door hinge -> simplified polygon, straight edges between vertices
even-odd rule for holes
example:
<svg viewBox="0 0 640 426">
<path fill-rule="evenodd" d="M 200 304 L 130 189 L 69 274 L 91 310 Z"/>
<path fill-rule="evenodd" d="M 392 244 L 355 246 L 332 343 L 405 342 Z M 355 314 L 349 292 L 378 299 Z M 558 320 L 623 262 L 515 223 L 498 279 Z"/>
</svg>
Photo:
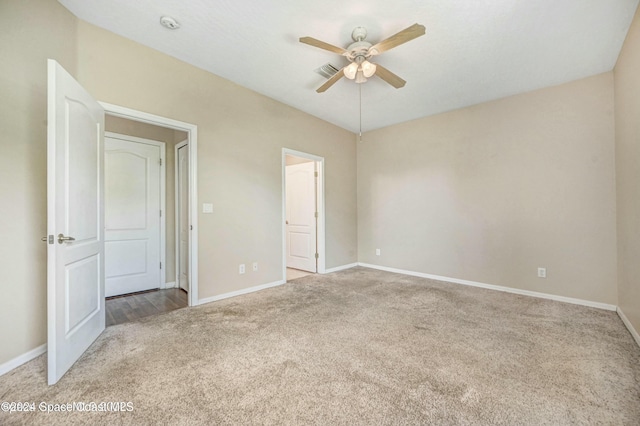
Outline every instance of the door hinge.
<svg viewBox="0 0 640 426">
<path fill-rule="evenodd" d="M 160 217 L 162 217 L 162 210 L 160 210 Z"/>
<path fill-rule="evenodd" d="M 160 269 L 162 269 L 162 262 L 160 262 Z"/>
<path fill-rule="evenodd" d="M 160 166 L 162 166 L 163 162 L 161 158 L 160 157 L 159 162 Z"/>
<path fill-rule="evenodd" d="M 316 171 L 315 170 L 314 175 L 317 179 L 318 175 L 318 172 Z"/>
<path fill-rule="evenodd" d="M 190 230 L 193 230 L 193 226 L 191 224 L 190 226 Z"/>
<path fill-rule="evenodd" d="M 314 215 L 315 218 L 318 218 L 319 217 L 318 212 L 315 212 Z"/>
<path fill-rule="evenodd" d="M 319 258 L 319 254 L 317 253 L 315 253 L 315 258 L 318 259 Z"/>
</svg>

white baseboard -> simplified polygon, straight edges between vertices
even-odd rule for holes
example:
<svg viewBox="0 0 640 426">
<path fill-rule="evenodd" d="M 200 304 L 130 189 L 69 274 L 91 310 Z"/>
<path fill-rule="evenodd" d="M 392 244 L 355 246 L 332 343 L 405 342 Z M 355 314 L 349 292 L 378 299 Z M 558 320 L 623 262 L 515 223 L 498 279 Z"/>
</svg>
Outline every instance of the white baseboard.
<svg viewBox="0 0 640 426">
<path fill-rule="evenodd" d="M 640 346 L 640 336 L 631 323 L 625 315 L 620 307 L 617 307 L 617 312 L 622 321 L 638 345 Z"/>
<path fill-rule="evenodd" d="M 614 305 L 573 298 L 544 293 L 488 284 L 472 281 L 453 278 L 423 273 L 386 267 L 382 266 L 364 263 L 357 263 L 360 266 L 407 275 L 431 279 L 465 285 L 488 289 L 516 294 L 557 301 L 607 310 L 612 311 L 616 311 L 617 307 Z"/>
<path fill-rule="evenodd" d="M 225 299 L 251 293 L 269 288 L 275 287 L 286 283 L 286 280 L 280 280 L 274 282 L 252 287 L 236 291 L 214 296 L 198 300 L 198 305 L 204 304 Z"/>
<path fill-rule="evenodd" d="M 176 287 L 176 283 L 174 280 L 173 282 L 169 282 L 165 283 L 165 289 L 175 288 Z"/>
<path fill-rule="evenodd" d="M 336 272 L 352 268 L 358 266 L 358 263 L 352 263 L 350 264 L 342 265 L 340 266 L 328 269 L 325 270 L 324 273 L 325 274 Z"/>
<path fill-rule="evenodd" d="M 1 376 L 16 368 L 25 363 L 43 354 L 47 351 L 47 346 L 48 345 L 44 344 L 40 346 L 0 365 L 0 376 Z"/>
</svg>

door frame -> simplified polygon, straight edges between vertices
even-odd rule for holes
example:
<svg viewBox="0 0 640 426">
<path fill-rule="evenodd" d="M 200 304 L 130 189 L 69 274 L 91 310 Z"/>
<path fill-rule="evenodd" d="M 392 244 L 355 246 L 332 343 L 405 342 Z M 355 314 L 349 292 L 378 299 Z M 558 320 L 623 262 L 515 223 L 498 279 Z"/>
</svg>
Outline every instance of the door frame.
<svg viewBox="0 0 640 426">
<path fill-rule="evenodd" d="M 160 217 L 160 239 L 159 256 L 163 266 L 160 270 L 160 278 L 159 289 L 166 289 L 166 266 L 167 262 L 166 257 L 166 143 L 159 141 L 137 137 L 120 133 L 104 131 L 104 138 L 118 139 L 130 142 L 155 146 L 159 147 L 161 164 L 160 171 L 160 209 L 163 213 Z M 105 200 L 105 208 L 106 206 L 106 198 Z"/>
<path fill-rule="evenodd" d="M 180 289 L 179 274 L 179 269 L 180 243 L 179 238 L 180 234 L 179 225 L 179 213 L 180 207 L 178 195 L 179 195 L 179 181 L 178 168 L 179 164 L 178 159 L 178 153 L 179 149 L 185 146 L 189 147 L 189 140 L 187 139 L 174 145 L 174 206 L 175 210 L 174 217 L 175 239 L 174 241 L 175 245 L 174 249 L 175 259 L 175 287 Z M 186 207 L 189 211 L 189 206 Z M 189 275 L 189 282 L 190 280 L 190 273 Z"/>
<path fill-rule="evenodd" d="M 188 303 L 189 306 L 195 306 L 199 305 L 198 292 L 198 225 L 197 204 L 198 200 L 197 195 L 197 125 L 184 122 L 148 113 L 104 102 L 98 102 L 104 109 L 106 114 L 131 120 L 186 132 L 189 146 L 189 219 L 191 231 L 189 239 L 189 259 L 190 273 Z"/>
<path fill-rule="evenodd" d="M 318 211 L 317 226 L 316 230 L 317 234 L 317 251 L 318 255 L 317 270 L 317 274 L 324 274 L 326 270 L 325 230 L 325 208 L 324 157 L 287 148 L 282 148 L 282 217 L 281 221 L 282 233 L 282 280 L 286 281 L 287 256 L 286 233 L 286 156 L 288 155 L 308 159 L 316 162 L 318 169 L 318 173 L 316 197 L 316 203 Z"/>
</svg>

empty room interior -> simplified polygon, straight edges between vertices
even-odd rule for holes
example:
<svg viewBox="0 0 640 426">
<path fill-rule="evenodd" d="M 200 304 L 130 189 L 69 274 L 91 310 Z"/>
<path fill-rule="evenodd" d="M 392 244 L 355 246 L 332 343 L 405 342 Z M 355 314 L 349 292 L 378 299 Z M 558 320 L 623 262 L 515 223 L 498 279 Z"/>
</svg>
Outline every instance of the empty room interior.
<svg viewBox="0 0 640 426">
<path fill-rule="evenodd" d="M 2 96 L 0 155 L 2 294 L 0 301 L 0 424 L 640 424 L 640 14 L 637 0 L 453 1 L 257 2 L 81 0 L 0 0 L 0 92 Z"/>
</svg>

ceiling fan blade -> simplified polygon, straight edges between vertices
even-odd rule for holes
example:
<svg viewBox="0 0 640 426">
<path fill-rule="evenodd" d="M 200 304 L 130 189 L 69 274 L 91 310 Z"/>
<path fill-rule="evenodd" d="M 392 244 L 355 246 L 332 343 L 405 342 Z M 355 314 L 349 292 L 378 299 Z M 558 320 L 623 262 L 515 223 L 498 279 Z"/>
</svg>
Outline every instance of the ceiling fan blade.
<svg viewBox="0 0 640 426">
<path fill-rule="evenodd" d="M 316 47 L 336 53 L 341 55 L 347 52 L 345 49 L 338 47 L 311 37 L 301 37 L 299 40 L 300 42 Z"/>
<path fill-rule="evenodd" d="M 386 82 L 391 85 L 397 89 L 403 87 L 406 83 L 406 81 L 390 71 L 378 64 L 376 64 L 376 72 L 375 74 Z"/>
<path fill-rule="evenodd" d="M 321 93 L 324 92 L 344 76 L 344 68 L 343 68 L 339 71 L 326 82 L 316 90 L 317 93 Z"/>
<path fill-rule="evenodd" d="M 369 53 L 372 55 L 376 55 L 384 52 L 423 35 L 425 34 L 425 26 L 417 23 L 382 41 L 376 44 L 369 49 Z"/>
</svg>

